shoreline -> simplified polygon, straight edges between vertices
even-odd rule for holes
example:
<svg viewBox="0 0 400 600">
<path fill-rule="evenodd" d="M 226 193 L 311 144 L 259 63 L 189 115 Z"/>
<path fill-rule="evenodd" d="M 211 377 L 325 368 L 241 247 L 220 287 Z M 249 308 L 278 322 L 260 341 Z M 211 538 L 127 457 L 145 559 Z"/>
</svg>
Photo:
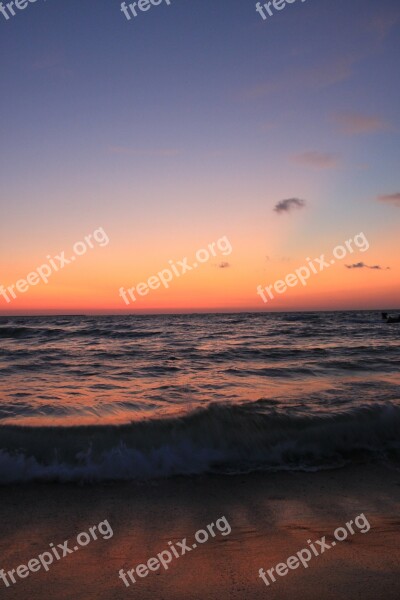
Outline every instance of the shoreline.
<svg viewBox="0 0 400 600">
<path fill-rule="evenodd" d="M 0 543 L 1 569 L 14 569 L 47 550 L 50 543 L 61 543 L 107 519 L 114 533 L 110 540 L 101 538 L 51 566 L 48 572 L 41 570 L 7 588 L 0 582 L 5 597 L 15 600 L 47 598 L 61 600 L 73 598 L 119 600 L 133 594 L 142 600 L 154 597 L 167 600 L 224 600 L 250 597 L 257 600 L 266 597 L 283 599 L 295 597 L 305 600 L 351 598 L 398 600 L 400 589 L 400 552 L 399 545 L 400 471 L 380 465 L 360 465 L 316 472 L 256 473 L 247 475 L 178 477 L 144 483 L 124 482 L 86 485 L 50 483 L 12 485 L 0 488 L 0 515 L 3 532 Z M 300 568 L 281 577 L 267 588 L 258 575 L 259 569 L 270 569 L 305 547 L 308 539 L 332 539 L 332 532 L 362 512 L 372 527 L 366 534 L 358 532 L 322 555 L 313 559 L 308 568 Z M 127 588 L 117 576 L 120 569 L 127 570 L 144 563 L 168 547 L 168 542 L 193 538 L 195 532 L 222 517 L 226 518 L 232 530 L 229 535 L 211 538 L 194 551 L 173 561 L 169 567 L 150 574 Z"/>
</svg>

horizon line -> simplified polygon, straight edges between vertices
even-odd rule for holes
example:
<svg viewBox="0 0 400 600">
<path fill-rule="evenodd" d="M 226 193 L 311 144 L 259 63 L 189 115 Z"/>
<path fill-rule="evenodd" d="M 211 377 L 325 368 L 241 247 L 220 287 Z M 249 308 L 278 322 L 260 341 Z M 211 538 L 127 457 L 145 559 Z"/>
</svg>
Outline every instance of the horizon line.
<svg viewBox="0 0 400 600">
<path fill-rule="evenodd" d="M 113 316 L 134 316 L 185 315 L 250 314 L 266 314 L 309 313 L 357 312 L 376 312 L 395 311 L 400 312 L 400 308 L 388 308 L 371 308 L 327 309 L 299 309 L 277 310 L 255 309 L 231 310 L 227 309 L 215 310 L 190 310 L 184 311 L 180 310 L 164 311 L 147 311 L 143 310 L 131 311 L 87 311 L 83 312 L 79 311 L 75 312 L 71 311 L 61 312 L 49 312 L 33 311 L 31 312 L 23 311 L 19 313 L 8 313 L 0 311 L 0 318 L 29 317 L 64 317 Z"/>
</svg>

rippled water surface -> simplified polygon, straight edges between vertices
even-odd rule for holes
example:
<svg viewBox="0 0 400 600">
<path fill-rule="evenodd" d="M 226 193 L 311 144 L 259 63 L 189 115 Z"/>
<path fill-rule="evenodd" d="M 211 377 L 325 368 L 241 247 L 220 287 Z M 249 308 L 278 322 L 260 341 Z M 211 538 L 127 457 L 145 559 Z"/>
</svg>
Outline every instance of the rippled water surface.
<svg viewBox="0 0 400 600">
<path fill-rule="evenodd" d="M 18 471 L 15 461 L 22 461 L 24 471 L 40 477 L 72 473 L 83 477 L 134 476 L 200 472 L 228 465 L 230 470 L 266 465 L 305 466 L 336 463 L 369 451 L 387 456 L 397 452 L 400 420 L 400 324 L 386 325 L 377 312 L 256 314 L 87 317 L 0 318 L 0 479 Z"/>
</svg>

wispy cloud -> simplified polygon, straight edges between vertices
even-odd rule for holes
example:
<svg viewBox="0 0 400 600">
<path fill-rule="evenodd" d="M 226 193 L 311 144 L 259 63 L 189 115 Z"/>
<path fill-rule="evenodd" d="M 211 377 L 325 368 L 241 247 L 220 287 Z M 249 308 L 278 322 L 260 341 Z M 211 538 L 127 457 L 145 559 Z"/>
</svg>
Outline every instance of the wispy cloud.
<svg viewBox="0 0 400 600">
<path fill-rule="evenodd" d="M 50 56 L 46 56 L 35 60 L 32 64 L 32 68 L 35 70 L 43 70 L 48 69 L 59 66 L 59 65 L 61 61 L 59 57 Z"/>
<path fill-rule="evenodd" d="M 65 60 L 60 56 L 56 54 L 50 55 L 44 55 L 35 59 L 31 64 L 30 67 L 34 72 L 43 72 L 49 75 L 57 76 L 65 78 L 69 78 L 74 75 L 74 71 L 70 68 L 65 65 Z"/>
<path fill-rule="evenodd" d="M 315 151 L 308 151 L 295 155 L 291 157 L 292 161 L 302 165 L 319 169 L 325 169 L 334 168 L 338 166 L 340 161 L 338 156 L 336 154 L 326 153 Z"/>
<path fill-rule="evenodd" d="M 274 261 L 275 262 L 285 262 L 283 263 L 291 262 L 292 260 L 292 258 L 287 256 L 283 256 L 276 255 L 272 256 L 266 256 L 266 262 Z"/>
<path fill-rule="evenodd" d="M 115 146 L 113 145 L 108 147 L 108 151 L 112 154 L 117 155 L 127 155 L 145 157 L 171 157 L 179 155 L 179 151 L 175 149 L 171 148 L 147 149 L 134 148 L 123 146 Z"/>
<path fill-rule="evenodd" d="M 276 129 L 277 125 L 276 121 L 266 121 L 262 123 L 259 125 L 260 131 L 267 133 L 275 129 Z"/>
<path fill-rule="evenodd" d="M 397 8 L 394 12 L 389 12 L 386 10 L 383 12 L 376 14 L 372 19 L 368 21 L 366 28 L 369 31 L 371 31 L 376 34 L 379 40 L 384 40 L 389 34 L 394 27 L 399 24 L 400 20 L 400 12 Z"/>
<path fill-rule="evenodd" d="M 363 269 L 363 268 L 375 270 L 390 270 L 390 267 L 383 267 L 379 265 L 377 265 L 369 266 L 362 262 L 358 262 L 350 265 L 346 265 L 344 266 L 348 269 Z"/>
<path fill-rule="evenodd" d="M 382 195 L 378 196 L 377 200 L 381 202 L 383 202 L 394 205 L 395 206 L 400 207 L 400 192 L 395 193 L 386 195 Z"/>
<path fill-rule="evenodd" d="M 342 132 L 349 135 L 355 135 L 368 133 L 372 133 L 388 129 L 388 123 L 378 116 L 367 115 L 356 112 L 342 112 L 334 115 L 334 119 L 339 126 Z"/>
<path fill-rule="evenodd" d="M 290 198 L 279 201 L 275 206 L 273 210 L 279 214 L 283 213 L 287 213 L 295 209 L 300 209 L 306 207 L 306 201 L 302 199 L 298 198 Z"/>
<path fill-rule="evenodd" d="M 294 89 L 319 89 L 330 86 L 350 78 L 353 72 L 353 64 L 357 62 L 358 58 L 354 57 L 343 57 L 327 64 L 314 66 L 309 68 L 287 70 L 283 75 L 273 81 L 262 83 L 249 88 L 242 93 L 242 98 L 246 100 L 251 100 L 266 96 L 270 94 L 277 93 L 288 92 Z"/>
</svg>

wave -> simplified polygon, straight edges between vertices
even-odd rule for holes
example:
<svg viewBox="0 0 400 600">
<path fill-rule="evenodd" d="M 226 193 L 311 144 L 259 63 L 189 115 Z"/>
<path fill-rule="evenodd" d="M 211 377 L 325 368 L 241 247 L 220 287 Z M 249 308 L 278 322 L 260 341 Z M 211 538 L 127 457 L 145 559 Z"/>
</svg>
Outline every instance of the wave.
<svg viewBox="0 0 400 600">
<path fill-rule="evenodd" d="M 212 405 L 184 416 L 136 422 L 125 425 L 80 426 L 76 427 L 26 427 L 10 425 L 0 426 L 0 484 L 35 481 L 81 482 L 146 479 L 207 473 L 241 473 L 259 470 L 317 470 L 338 467 L 357 461 L 384 459 L 398 461 L 400 457 L 400 407 L 391 404 L 366 406 L 329 416 L 321 415 L 306 416 L 301 414 L 291 415 L 279 412 L 262 401 L 249 405 Z"/>
<path fill-rule="evenodd" d="M 18 339 L 24 337 L 28 337 L 32 335 L 32 330 L 30 327 L 18 326 L 11 326 L 9 327 L 0 327 L 0 338 L 5 338 Z"/>
<path fill-rule="evenodd" d="M 128 331 L 121 330 L 118 328 L 95 328 L 91 327 L 79 328 L 66 328 L 38 326 L 25 326 L 15 325 L 13 326 L 0 326 L 0 338 L 19 339 L 42 338 L 45 340 L 57 338 L 62 339 L 79 337 L 95 339 L 101 338 L 118 339 L 126 339 L 131 340 L 157 336 L 161 334 L 162 330 L 143 331 L 133 330 L 132 328 Z"/>
</svg>

